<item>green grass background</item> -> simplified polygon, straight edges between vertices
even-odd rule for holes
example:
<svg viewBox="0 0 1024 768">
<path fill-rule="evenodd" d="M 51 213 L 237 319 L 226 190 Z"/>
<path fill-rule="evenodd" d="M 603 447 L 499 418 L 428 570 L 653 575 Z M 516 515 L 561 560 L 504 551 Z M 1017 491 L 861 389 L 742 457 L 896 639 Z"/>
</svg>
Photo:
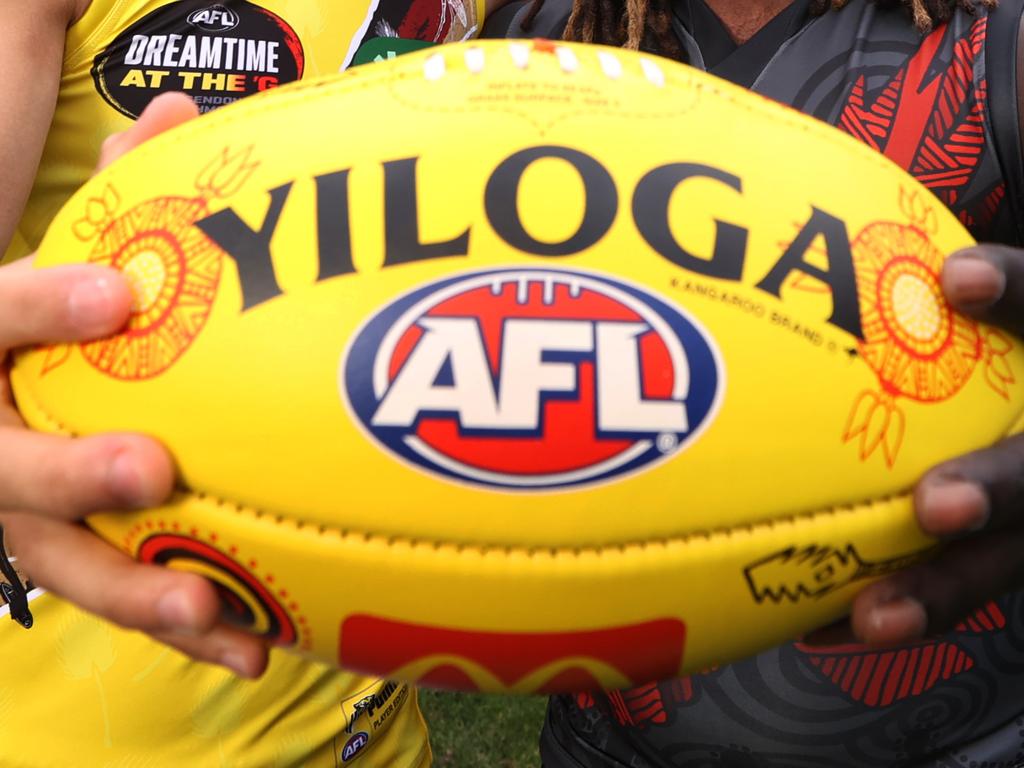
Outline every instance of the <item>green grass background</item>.
<svg viewBox="0 0 1024 768">
<path fill-rule="evenodd" d="M 466 694 L 419 689 L 419 702 L 431 734 L 431 743 L 437 768 L 536 768 L 540 764 L 537 747 L 538 738 L 545 714 L 546 698 L 541 696 L 527 697 Z"/>
</svg>

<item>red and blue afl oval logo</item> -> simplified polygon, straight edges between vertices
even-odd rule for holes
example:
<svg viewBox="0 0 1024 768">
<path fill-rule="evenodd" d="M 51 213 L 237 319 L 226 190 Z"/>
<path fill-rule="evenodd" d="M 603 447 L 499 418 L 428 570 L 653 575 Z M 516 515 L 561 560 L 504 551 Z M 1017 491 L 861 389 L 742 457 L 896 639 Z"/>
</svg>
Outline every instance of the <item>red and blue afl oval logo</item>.
<svg viewBox="0 0 1024 768">
<path fill-rule="evenodd" d="M 500 489 L 553 490 L 610 480 L 648 467 L 675 454 L 706 427 L 720 400 L 723 382 L 719 356 L 708 334 L 681 310 L 638 287 L 595 274 L 557 269 L 509 269 L 474 273 L 443 279 L 404 295 L 379 311 L 357 332 L 339 371 L 341 388 L 364 430 L 389 451 L 417 466 L 447 478 Z"/>
</svg>

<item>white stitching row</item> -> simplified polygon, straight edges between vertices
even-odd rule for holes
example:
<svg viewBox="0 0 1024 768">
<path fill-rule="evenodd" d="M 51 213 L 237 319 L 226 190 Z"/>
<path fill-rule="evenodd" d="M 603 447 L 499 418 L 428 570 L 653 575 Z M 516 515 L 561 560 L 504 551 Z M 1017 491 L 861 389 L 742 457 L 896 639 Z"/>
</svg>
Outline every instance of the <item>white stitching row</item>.
<svg viewBox="0 0 1024 768">
<path fill-rule="evenodd" d="M 621 61 L 615 56 L 606 51 L 600 51 L 597 53 L 599 62 L 604 73 L 609 78 L 614 80 L 620 78 L 623 73 L 623 69 Z"/>
<path fill-rule="evenodd" d="M 475 47 L 471 47 L 466 49 L 464 56 L 465 63 L 468 70 L 474 74 L 479 74 L 483 72 L 485 65 L 485 57 L 482 49 Z"/>
<path fill-rule="evenodd" d="M 511 43 L 509 46 L 509 51 L 514 64 L 518 69 L 526 69 L 529 63 L 530 51 L 529 46 L 521 43 Z"/>
<path fill-rule="evenodd" d="M 179 127 L 169 136 L 163 135 L 150 140 L 132 152 L 133 166 L 165 154 L 168 149 L 196 139 L 198 133 L 210 134 L 267 113 L 283 111 L 315 101 L 310 95 L 320 90 L 330 98 L 366 90 L 394 80 L 391 74 L 378 74 L 369 67 L 356 78 L 325 76 L 289 84 L 288 93 L 275 96 L 273 100 L 258 97 L 241 101 L 230 110 L 218 110 L 208 115 L 201 121 L 191 121 Z M 892 162 L 879 153 L 830 126 L 801 114 L 795 109 L 782 109 L 768 99 L 751 99 L 750 95 L 742 96 L 742 88 L 728 84 L 720 85 L 715 82 L 702 82 L 700 75 L 691 75 L 678 83 L 682 90 L 701 90 L 734 108 L 774 123 L 812 136 L 849 154 L 856 153 L 863 162 L 891 172 Z M 425 70 L 433 67 L 431 79 L 436 80 L 446 72 L 443 54 L 433 53 L 425 62 L 436 57 L 440 61 L 424 65 Z M 117 179 L 123 165 L 115 164 L 94 177 L 106 181 Z M 84 201 L 96 183 L 81 187 L 70 200 L 67 206 Z"/>
<path fill-rule="evenodd" d="M 641 58 L 640 61 L 641 68 L 646 78 L 654 85 L 660 88 L 665 86 L 666 79 L 663 70 L 653 61 L 646 58 Z"/>
<path fill-rule="evenodd" d="M 563 71 L 567 73 L 572 73 L 578 70 L 579 66 L 579 61 L 575 54 L 571 49 L 559 46 L 555 48 L 556 55 Z"/>
<path fill-rule="evenodd" d="M 440 80 L 447 73 L 447 64 L 443 53 L 435 53 L 424 60 L 424 77 L 431 82 Z M 597 56 L 602 72 L 610 79 L 615 80 L 620 78 L 624 72 L 622 63 L 617 57 L 606 51 L 598 51 Z M 660 88 L 666 86 L 666 77 L 664 71 L 652 59 L 640 58 L 640 66 L 644 77 L 652 84 Z M 573 50 L 564 46 L 555 46 L 554 52 L 562 70 L 567 73 L 574 73 L 580 69 L 580 61 Z M 486 62 L 484 50 L 476 46 L 465 49 L 464 60 L 467 70 L 473 74 L 481 74 L 485 68 Z M 513 42 L 508 45 L 508 50 L 513 63 L 518 69 L 524 70 L 528 68 L 531 55 L 531 46 L 520 42 Z"/>
<path fill-rule="evenodd" d="M 435 54 L 428 57 L 424 62 L 424 76 L 429 81 L 436 81 L 441 79 L 446 73 L 446 62 L 444 56 L 440 54 Z"/>
</svg>

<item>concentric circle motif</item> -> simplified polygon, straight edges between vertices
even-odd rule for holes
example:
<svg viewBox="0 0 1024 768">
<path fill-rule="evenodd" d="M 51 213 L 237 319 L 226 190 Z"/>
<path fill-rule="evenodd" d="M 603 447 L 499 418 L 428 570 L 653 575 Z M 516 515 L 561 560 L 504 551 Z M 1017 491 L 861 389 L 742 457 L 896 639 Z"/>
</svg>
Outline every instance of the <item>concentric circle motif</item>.
<svg viewBox="0 0 1024 768">
<path fill-rule="evenodd" d="M 133 288 L 134 301 L 127 329 L 117 336 L 81 345 L 85 359 L 99 371 L 114 378 L 132 380 L 152 378 L 166 371 L 191 344 L 205 325 L 217 290 L 221 268 L 222 252 L 193 223 L 207 214 L 206 204 L 202 199 L 162 198 L 143 203 L 114 220 L 100 237 L 90 261 L 121 270 Z"/>
<path fill-rule="evenodd" d="M 918 261 L 908 258 L 897 258 L 888 264 L 879 275 L 877 298 L 879 311 L 888 335 L 913 357 L 921 359 L 936 356 L 949 343 L 953 312 L 944 301 L 938 276 Z"/>
<path fill-rule="evenodd" d="M 894 396 L 902 396 L 924 402 L 944 401 L 961 389 L 970 377 L 981 356 L 981 337 L 974 323 L 953 312 L 943 296 L 940 280 L 944 254 L 916 227 L 889 222 L 871 224 L 859 234 L 852 245 L 860 302 L 864 339 L 859 346 L 860 355 L 878 377 L 883 390 Z"/>
<path fill-rule="evenodd" d="M 295 645 L 297 637 L 296 628 L 288 612 L 269 589 L 248 569 L 213 546 L 189 537 L 171 533 L 160 533 L 146 538 L 141 544 L 136 557 L 141 562 L 161 565 L 201 575 L 213 582 L 218 592 L 226 619 L 231 623 L 283 646 Z"/>
</svg>

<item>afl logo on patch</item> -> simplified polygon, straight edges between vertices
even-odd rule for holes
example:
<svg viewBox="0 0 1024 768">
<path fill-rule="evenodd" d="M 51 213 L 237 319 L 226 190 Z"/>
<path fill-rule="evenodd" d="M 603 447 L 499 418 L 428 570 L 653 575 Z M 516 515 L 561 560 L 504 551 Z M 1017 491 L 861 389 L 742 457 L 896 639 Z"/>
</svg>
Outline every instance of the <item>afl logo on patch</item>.
<svg viewBox="0 0 1024 768">
<path fill-rule="evenodd" d="M 237 14 L 221 5 L 214 5 L 209 7 L 192 12 L 187 18 L 188 23 L 205 31 L 215 32 L 226 31 L 238 27 L 239 19 Z"/>
<path fill-rule="evenodd" d="M 305 65 L 305 54 L 299 37 L 285 19 L 248 0 L 236 0 L 229 5 L 211 4 L 206 0 L 179 0 L 161 5 L 122 31 L 95 57 L 91 71 L 96 89 L 110 106 L 127 117 L 135 119 L 154 98 L 164 92 L 182 91 L 192 98 L 201 112 L 207 112 L 259 92 L 301 79 Z"/>
<path fill-rule="evenodd" d="M 339 370 L 341 391 L 362 428 L 381 446 L 411 464 L 445 478 L 500 489 L 555 490 L 608 481 L 646 469 L 678 453 L 710 423 L 721 397 L 724 382 L 719 355 L 708 334 L 681 310 L 641 288 L 592 273 L 547 269 L 513 269 L 463 274 L 424 286 L 386 305 L 356 333 Z"/>
<path fill-rule="evenodd" d="M 369 742 L 369 735 L 365 732 L 361 731 L 352 736 L 345 744 L 341 756 L 342 762 L 347 762 L 353 759 L 366 747 Z"/>
</svg>

